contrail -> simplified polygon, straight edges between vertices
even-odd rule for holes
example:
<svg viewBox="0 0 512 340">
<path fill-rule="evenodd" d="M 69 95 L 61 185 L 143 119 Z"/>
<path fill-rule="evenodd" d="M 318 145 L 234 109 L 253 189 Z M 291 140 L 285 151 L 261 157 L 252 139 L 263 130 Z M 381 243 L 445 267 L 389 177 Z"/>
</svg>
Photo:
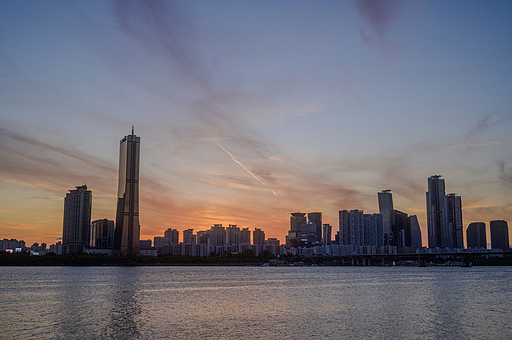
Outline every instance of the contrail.
<svg viewBox="0 0 512 340">
<path fill-rule="evenodd" d="M 229 151 L 222 147 L 222 145 L 215 139 L 214 139 L 215 141 L 221 149 L 227 153 L 231 158 L 234 161 L 238 164 L 247 172 L 258 181 L 264 185 L 266 186 L 266 183 L 261 180 L 256 176 L 249 170 L 230 153 Z M 272 193 L 275 195 L 278 195 L 273 191 L 272 189 Z"/>
</svg>

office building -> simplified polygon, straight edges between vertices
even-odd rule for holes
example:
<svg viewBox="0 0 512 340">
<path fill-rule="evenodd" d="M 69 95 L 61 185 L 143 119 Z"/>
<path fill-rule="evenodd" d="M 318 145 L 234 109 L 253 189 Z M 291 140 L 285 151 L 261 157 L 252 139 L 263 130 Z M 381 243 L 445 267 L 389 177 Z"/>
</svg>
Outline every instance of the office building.
<svg viewBox="0 0 512 340">
<path fill-rule="evenodd" d="M 63 253 L 67 254 L 74 253 L 83 253 L 83 247 L 89 245 L 90 235 L 91 212 L 92 202 L 92 192 L 88 190 L 86 185 L 81 186 L 77 186 L 75 190 L 71 190 L 66 195 L 64 202 L 63 235 L 62 241 L 63 249 Z"/>
<path fill-rule="evenodd" d="M 405 246 L 410 246 L 410 231 L 408 221 L 408 216 L 406 213 L 396 210 L 392 210 L 392 221 L 391 232 L 389 238 L 389 245 L 396 246 L 400 248 L 407 247 Z"/>
<path fill-rule="evenodd" d="M 91 248 L 102 249 L 108 249 L 113 247 L 114 235 L 114 221 L 106 219 L 99 219 L 101 220 L 96 220 L 91 223 L 90 236 L 90 242 L 89 244 Z"/>
<path fill-rule="evenodd" d="M 132 126 L 132 134 L 124 137 L 120 142 L 120 149 L 118 187 L 118 198 L 116 218 L 114 245 L 114 250 L 123 255 L 139 255 L 139 249 L 140 230 L 139 217 L 139 172 L 140 150 L 140 138 L 134 134 Z"/>
<path fill-rule="evenodd" d="M 330 245 L 332 242 L 332 226 L 329 224 L 323 224 L 323 231 L 322 236 L 323 234 L 322 240 L 322 244 L 326 245 Z"/>
<path fill-rule="evenodd" d="M 408 225 L 410 232 L 410 246 L 414 248 L 422 248 L 422 238 L 421 231 L 418 220 L 416 215 L 412 215 L 408 217 Z"/>
<path fill-rule="evenodd" d="M 496 249 L 509 250 L 510 245 L 509 243 L 509 239 L 508 226 L 507 221 L 501 220 L 495 220 L 490 222 L 491 246 L 492 249 Z"/>
<path fill-rule="evenodd" d="M 428 178 L 428 190 L 426 194 L 427 216 L 428 240 L 428 248 L 443 247 L 451 247 L 453 234 L 449 232 L 446 207 L 445 190 L 444 178 L 443 180 L 439 174 Z"/>
<path fill-rule="evenodd" d="M 391 232 L 392 221 L 393 203 L 392 197 L 391 190 L 383 190 L 378 193 L 379 212 L 382 216 L 383 222 L 383 232 L 385 245 L 388 245 L 389 241 L 389 235 Z"/>
<path fill-rule="evenodd" d="M 463 239 L 463 231 L 462 210 L 462 206 L 461 197 L 454 194 L 448 194 L 446 197 L 448 228 L 451 234 L 451 248 L 464 248 Z"/>
<path fill-rule="evenodd" d="M 308 222 L 310 222 L 314 224 L 315 228 L 315 241 L 319 244 L 321 243 L 322 235 L 322 213 L 320 212 L 311 212 L 313 213 L 308 213 Z"/>
<path fill-rule="evenodd" d="M 298 212 L 296 213 L 292 213 L 290 219 L 290 229 L 286 238 L 286 247 L 292 247 L 296 248 L 300 245 L 300 241 L 302 234 L 301 228 L 304 223 L 306 223 L 306 214 Z"/>
<path fill-rule="evenodd" d="M 467 241 L 467 248 L 478 248 L 485 249 L 487 248 L 486 233 L 486 227 L 484 222 L 474 222 L 470 223 L 466 231 Z"/>
</svg>

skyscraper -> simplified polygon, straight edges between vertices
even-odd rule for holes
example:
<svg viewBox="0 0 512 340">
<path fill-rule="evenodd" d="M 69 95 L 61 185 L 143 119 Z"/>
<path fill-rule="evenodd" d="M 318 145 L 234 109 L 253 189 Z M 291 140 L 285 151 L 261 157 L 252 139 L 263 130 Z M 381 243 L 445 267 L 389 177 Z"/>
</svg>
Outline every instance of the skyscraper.
<svg viewBox="0 0 512 340">
<path fill-rule="evenodd" d="M 82 253 L 84 246 L 89 245 L 90 235 L 91 212 L 92 202 L 92 192 L 88 190 L 86 185 L 82 186 L 77 186 L 75 190 L 71 190 L 66 195 L 64 202 L 63 235 L 62 244 L 63 246 L 63 254 L 76 253 Z"/>
<path fill-rule="evenodd" d="M 508 226 L 507 221 L 503 220 L 495 220 L 490 222 L 491 246 L 492 249 L 496 249 L 509 250 L 510 245 L 509 242 Z"/>
<path fill-rule="evenodd" d="M 308 213 L 308 222 L 312 222 L 315 226 L 316 241 L 321 244 L 322 234 L 322 213 L 320 212 L 311 212 L 313 213 Z"/>
<path fill-rule="evenodd" d="M 124 255 L 139 255 L 139 249 L 140 228 L 139 221 L 139 170 L 140 148 L 140 137 L 135 136 L 132 128 L 132 134 L 124 137 L 120 142 L 119 174 L 118 189 L 118 197 L 115 232 L 114 249 Z"/>
<path fill-rule="evenodd" d="M 323 224 L 323 233 L 322 244 L 326 245 L 330 245 L 332 241 L 332 226 L 329 224 Z"/>
<path fill-rule="evenodd" d="M 410 237 L 411 241 L 410 246 L 416 248 L 421 248 L 422 246 L 422 240 L 421 231 L 418 220 L 416 215 L 412 215 L 408 217 L 408 225 L 410 232 Z"/>
<path fill-rule="evenodd" d="M 383 220 L 383 232 L 385 241 L 385 245 L 388 245 L 389 241 L 389 235 L 391 232 L 392 222 L 392 218 L 393 204 L 391 190 L 383 190 L 378 193 L 379 212 L 382 216 Z"/>
<path fill-rule="evenodd" d="M 338 237 L 340 245 L 345 245 L 364 246 L 364 226 L 363 211 L 358 209 L 349 211 L 345 210 L 339 211 L 339 237 Z"/>
<path fill-rule="evenodd" d="M 448 247 L 452 246 L 452 233 L 449 232 L 447 221 L 446 203 L 445 194 L 445 187 L 444 178 L 443 180 L 439 174 L 428 178 L 428 191 L 426 194 L 427 216 L 428 238 L 428 244 L 429 248 L 442 247 Z"/>
<path fill-rule="evenodd" d="M 484 222 L 474 222 L 470 223 L 466 231 L 467 241 L 467 248 L 480 248 L 487 249 L 486 234 L 486 227 Z"/>
<path fill-rule="evenodd" d="M 296 212 L 298 213 L 292 213 L 290 219 L 290 229 L 286 238 L 286 247 L 297 247 L 300 245 L 300 241 L 302 233 L 301 227 L 306 221 L 305 213 Z"/>
<path fill-rule="evenodd" d="M 451 231 L 451 236 L 452 242 L 451 247 L 458 248 L 463 248 L 463 231 L 462 210 L 462 206 L 461 197 L 454 194 L 448 194 L 446 197 L 448 230 Z"/>
</svg>

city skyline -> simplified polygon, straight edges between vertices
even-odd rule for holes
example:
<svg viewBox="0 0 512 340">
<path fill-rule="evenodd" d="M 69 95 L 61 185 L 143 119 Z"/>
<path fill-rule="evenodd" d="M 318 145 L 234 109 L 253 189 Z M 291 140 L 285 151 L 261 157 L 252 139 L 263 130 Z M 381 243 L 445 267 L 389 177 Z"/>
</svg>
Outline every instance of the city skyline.
<svg viewBox="0 0 512 340">
<path fill-rule="evenodd" d="M 289 228 L 288 216 L 292 211 L 322 212 L 322 222 L 338 230 L 338 211 L 359 209 L 369 213 L 380 212 L 376 192 L 392 189 L 394 206 L 418 219 L 425 247 L 427 243 L 426 178 L 439 173 L 448 181 L 449 192 L 462 197 L 463 232 L 471 222 L 512 221 L 512 104 L 509 99 L 512 86 L 512 28 L 509 17 L 512 7 L 509 2 L 385 2 L 364 0 L 347 2 L 164 2 L 18 2 L 1 4 L 0 88 L 0 237 L 52 244 L 62 236 L 63 196 L 71 188 L 85 183 L 93 193 L 92 220 L 115 220 L 119 150 L 117 143 L 133 124 L 145 142 L 141 145 L 140 210 L 141 239 L 150 238 L 169 228 L 202 230 L 216 224 L 265 229 L 266 236 L 283 240 Z"/>
</svg>

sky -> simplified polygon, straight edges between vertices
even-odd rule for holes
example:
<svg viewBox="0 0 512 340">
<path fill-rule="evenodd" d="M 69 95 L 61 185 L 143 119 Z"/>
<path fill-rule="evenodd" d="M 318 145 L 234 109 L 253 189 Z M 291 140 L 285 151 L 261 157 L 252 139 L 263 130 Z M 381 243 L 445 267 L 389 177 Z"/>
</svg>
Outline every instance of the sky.
<svg viewBox="0 0 512 340">
<path fill-rule="evenodd" d="M 64 197 L 68 191 L 85 183 L 92 192 L 92 219 L 115 218 L 120 139 L 132 132 L 141 137 L 140 202 L 141 240 L 161 236 L 166 228 L 205 230 L 218 223 L 263 229 L 267 236 L 285 241 L 291 212 L 323 212 L 323 222 L 338 230 L 338 210 L 362 209 L 366 213 L 378 213 L 377 192 L 392 189 L 394 208 L 418 217 L 425 247 L 427 243 L 425 194 L 429 175 L 443 175 L 447 192 L 462 196 L 464 231 L 471 222 L 512 219 L 512 1 L 190 1 L 21 1 L 0 1 L 0 238 L 20 238 L 30 245 L 35 242 L 53 244 L 62 237 Z"/>
</svg>

